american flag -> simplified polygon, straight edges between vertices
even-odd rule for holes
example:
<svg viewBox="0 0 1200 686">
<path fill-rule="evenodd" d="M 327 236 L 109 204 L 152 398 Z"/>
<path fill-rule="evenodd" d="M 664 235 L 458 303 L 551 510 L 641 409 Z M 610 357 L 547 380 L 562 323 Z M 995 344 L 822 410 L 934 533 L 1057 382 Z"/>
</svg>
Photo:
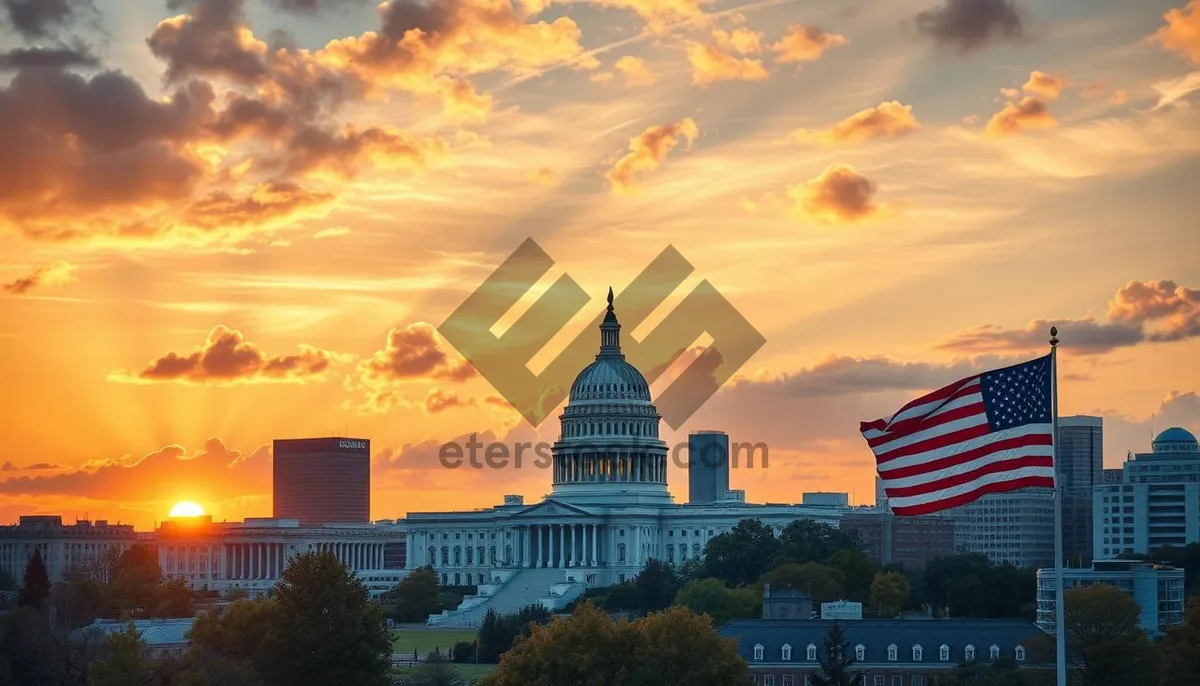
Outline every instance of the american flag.
<svg viewBox="0 0 1200 686">
<path fill-rule="evenodd" d="M 985 494 L 1009 491 L 1025 487 L 1054 487 L 1051 355 L 1031 361 L 971 376 L 909 402 L 891 417 L 861 424 L 860 430 L 876 457 L 878 471 L 893 512 L 898 515 L 928 514 L 972 502 Z"/>
</svg>

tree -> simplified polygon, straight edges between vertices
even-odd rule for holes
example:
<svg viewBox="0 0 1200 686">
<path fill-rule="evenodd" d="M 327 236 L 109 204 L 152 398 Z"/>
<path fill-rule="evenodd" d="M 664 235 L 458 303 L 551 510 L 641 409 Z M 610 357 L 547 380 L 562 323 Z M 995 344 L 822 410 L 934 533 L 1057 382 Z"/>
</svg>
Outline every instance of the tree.
<svg viewBox="0 0 1200 686">
<path fill-rule="evenodd" d="M 836 601 L 843 598 L 843 587 L 844 577 L 840 570 L 830 566 L 812 562 L 802 564 L 788 563 L 770 570 L 759 579 L 759 586 L 769 583 L 772 589 L 783 588 L 792 588 L 810 593 L 816 603 Z"/>
<path fill-rule="evenodd" d="M 848 650 L 849 645 L 844 636 L 844 628 L 840 622 L 835 622 L 828 631 L 824 644 L 824 657 L 820 660 L 821 673 L 812 675 L 812 682 L 817 686 L 865 686 L 865 679 L 863 674 L 850 674 L 849 669 L 855 662 L 853 654 Z"/>
<path fill-rule="evenodd" d="M 1200 686 L 1200 597 L 1193 597 L 1188 601 L 1186 622 L 1181 625 L 1168 627 L 1160 644 L 1163 661 L 1163 676 L 1162 683 L 1180 686 Z"/>
<path fill-rule="evenodd" d="M 460 676 L 452 664 L 440 656 L 433 654 L 408 676 L 400 681 L 401 686 L 458 686 L 462 681 Z"/>
<path fill-rule="evenodd" d="M 264 652 L 269 656 L 270 670 L 259 672 L 266 682 L 274 684 L 331 683 L 370 685 L 390 683 L 391 645 L 380 608 L 369 601 L 367 587 L 330 552 L 302 553 L 292 559 L 275 587 L 275 605 L 264 642 Z"/>
<path fill-rule="evenodd" d="M 159 605 L 161 573 L 156 550 L 152 545 L 136 544 L 122 552 L 113 568 L 112 577 L 112 589 L 117 607 L 136 617 L 145 617 L 156 613 Z"/>
<path fill-rule="evenodd" d="M 550 614 L 542 605 L 534 604 L 520 609 L 517 614 L 501 615 L 490 607 L 483 620 L 478 637 L 478 650 L 479 661 L 489 663 L 498 662 L 502 654 L 509 650 L 518 639 L 529 635 L 534 625 L 541 625 L 550 621 Z"/>
<path fill-rule="evenodd" d="M 432 614 L 441 609 L 436 573 L 428 566 L 413 571 L 399 582 L 397 586 L 386 594 L 380 601 L 391 606 L 391 616 L 399 623 L 423 622 Z"/>
<path fill-rule="evenodd" d="M 239 674 L 248 672 L 256 677 L 259 671 L 264 673 L 272 667 L 264 649 L 266 638 L 276 613 L 276 600 L 267 598 L 259 598 L 254 600 L 237 600 L 219 612 L 204 612 L 198 616 L 189 633 L 189 657 L 194 657 L 196 664 L 190 665 L 186 671 L 201 674 L 208 674 L 207 663 L 221 663 L 220 671 Z"/>
<path fill-rule="evenodd" d="M 721 579 L 709 578 L 690 582 L 683 587 L 676 596 L 675 604 L 686 607 L 694 612 L 709 616 L 714 625 L 718 627 L 735 618 L 750 618 L 761 614 L 761 596 L 753 589 L 729 589 Z"/>
<path fill-rule="evenodd" d="M 710 538 L 706 548 L 705 567 L 708 575 L 722 580 L 731 586 L 742 586 L 752 583 L 766 572 L 780 550 L 780 541 L 776 538 L 772 529 L 759 520 L 747 518 L 742 520 L 731 530 Z"/>
<path fill-rule="evenodd" d="M 18 594 L 20 607 L 31 607 L 37 610 L 41 610 L 48 595 L 51 587 L 46 567 L 39 548 L 35 547 L 34 552 L 26 567 L 23 584 Z"/>
<path fill-rule="evenodd" d="M 0 592 L 16 590 L 16 583 L 14 579 L 7 569 L 0 569 Z"/>
<path fill-rule="evenodd" d="M 647 613 L 661 610 L 667 608 L 672 602 L 679 589 L 679 584 L 675 569 L 672 565 L 656 559 L 650 559 L 634 580 L 634 586 L 638 592 L 640 609 L 642 613 Z"/>
<path fill-rule="evenodd" d="M 912 592 L 907 578 L 901 574 L 894 572 L 876 574 L 870 588 L 869 601 L 877 616 L 882 617 L 895 617 L 906 605 Z"/>
<path fill-rule="evenodd" d="M 158 615 L 167 618 L 183 618 L 195 616 L 195 593 L 182 578 L 173 578 L 162 584 L 160 593 L 161 597 L 161 603 Z"/>
<path fill-rule="evenodd" d="M 747 683 L 748 677 L 747 663 L 738 656 L 733 640 L 720 638 L 703 617 L 679 607 L 632 621 L 614 619 L 589 603 L 585 603 L 569 618 L 555 617 L 549 625 L 536 626 L 528 638 L 518 642 L 502 659 L 498 667 L 479 683 L 489 686 L 639 686 L 646 683 L 661 686 L 724 686 Z"/>
<path fill-rule="evenodd" d="M 843 549 L 835 552 L 826 560 L 826 564 L 836 569 L 841 573 L 844 580 L 843 587 L 846 598 L 852 601 L 865 602 L 869 599 L 870 587 L 875 577 L 881 570 L 879 564 L 867 554 L 857 550 Z"/>
<path fill-rule="evenodd" d="M 861 550 L 857 532 L 842 530 L 824 523 L 809 519 L 796 519 L 784 528 L 779 538 L 781 559 L 774 564 L 787 562 L 799 564 L 810 562 L 824 562 L 839 550 Z"/>
<path fill-rule="evenodd" d="M 153 672 L 151 662 L 145 658 L 146 645 L 140 633 L 131 622 L 124 631 L 111 634 L 107 641 L 107 656 L 93 662 L 89 668 L 89 686 L 138 686 L 151 683 Z"/>
<path fill-rule="evenodd" d="M 1140 606 L 1128 595 L 1113 586 L 1100 583 L 1081 588 L 1072 588 L 1066 591 L 1064 613 L 1068 659 L 1072 667 L 1079 669 L 1084 683 L 1090 686 L 1114 686 L 1136 683 L 1154 683 L 1157 666 L 1151 645 L 1139 626 Z M 1048 637 L 1041 639 L 1042 647 L 1036 649 L 1044 653 L 1050 648 L 1044 644 L 1054 642 Z"/>
<path fill-rule="evenodd" d="M 476 642 L 468 641 L 458 641 L 452 646 L 450 654 L 453 662 L 460 663 L 466 663 L 473 662 L 476 658 Z"/>
</svg>

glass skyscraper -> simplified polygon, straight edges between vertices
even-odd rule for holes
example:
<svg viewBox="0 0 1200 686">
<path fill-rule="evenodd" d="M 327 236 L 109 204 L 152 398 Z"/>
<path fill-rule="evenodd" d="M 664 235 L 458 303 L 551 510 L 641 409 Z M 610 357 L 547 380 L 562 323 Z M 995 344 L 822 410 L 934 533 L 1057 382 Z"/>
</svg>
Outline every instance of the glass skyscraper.
<svg viewBox="0 0 1200 686">
<path fill-rule="evenodd" d="M 1103 481 L 1103 421 L 1101 417 L 1079 415 L 1059 418 L 1058 441 L 1059 481 L 1063 491 L 1063 549 L 1066 561 L 1071 566 L 1085 565 L 1094 559 L 1093 538 L 1092 488 Z"/>
</svg>

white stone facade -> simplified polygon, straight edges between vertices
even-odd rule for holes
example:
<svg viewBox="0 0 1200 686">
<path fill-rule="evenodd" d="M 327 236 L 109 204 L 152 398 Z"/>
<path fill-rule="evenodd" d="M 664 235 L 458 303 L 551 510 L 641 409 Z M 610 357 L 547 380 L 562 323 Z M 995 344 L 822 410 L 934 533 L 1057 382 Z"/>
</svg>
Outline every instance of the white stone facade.
<svg viewBox="0 0 1200 686">
<path fill-rule="evenodd" d="M 65 525 L 60 516 L 21 516 L 17 525 L 0 527 L 0 570 L 6 571 L 20 585 L 28 563 L 36 549 L 40 549 L 51 583 L 61 582 L 73 572 L 90 573 L 97 570 L 106 553 L 119 554 L 137 542 L 137 535 L 131 525 L 111 524 L 103 520 L 93 522 L 85 520 Z"/>
</svg>

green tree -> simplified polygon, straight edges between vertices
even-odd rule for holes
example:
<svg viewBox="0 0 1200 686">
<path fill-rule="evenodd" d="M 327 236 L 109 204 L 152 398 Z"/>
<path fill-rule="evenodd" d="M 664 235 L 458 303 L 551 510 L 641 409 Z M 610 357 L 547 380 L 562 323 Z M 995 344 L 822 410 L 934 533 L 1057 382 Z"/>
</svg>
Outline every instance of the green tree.
<svg viewBox="0 0 1200 686">
<path fill-rule="evenodd" d="M 50 591 L 51 587 L 46 567 L 39 548 L 35 547 L 34 552 L 26 566 L 23 584 L 18 595 L 20 607 L 31 607 L 37 610 L 41 610 Z"/>
<path fill-rule="evenodd" d="M 848 531 L 809 519 L 796 519 L 783 529 L 779 538 L 781 559 L 776 564 L 787 562 L 801 564 L 809 562 L 824 562 L 839 550 L 849 550 L 860 551 L 861 545 L 856 532 Z"/>
<path fill-rule="evenodd" d="M 436 574 L 430 566 L 417 569 L 400 581 L 398 585 L 381 598 L 381 602 L 390 607 L 392 617 L 398 622 L 404 623 L 423 622 L 432 614 L 441 610 Z"/>
<path fill-rule="evenodd" d="M 529 635 L 534 625 L 541 625 L 550 621 L 550 614 L 542 605 L 535 604 L 520 609 L 517 614 L 501 615 L 489 608 L 483 619 L 478 637 L 478 653 L 480 662 L 495 663 L 499 661 L 501 655 L 510 649 L 517 640 Z"/>
<path fill-rule="evenodd" d="M 634 664 L 638 665 L 630 683 L 669 686 L 721 686 L 746 683 L 749 677 L 746 663 L 738 654 L 735 640 L 720 637 L 706 618 L 683 607 L 672 607 L 663 612 L 653 613 L 630 624 L 628 628 L 637 638 Z"/>
<path fill-rule="evenodd" d="M 145 544 L 136 544 L 121 553 L 113 569 L 111 585 L 116 607 L 135 617 L 147 617 L 157 613 L 161 594 L 161 573 L 156 550 L 153 546 Z"/>
<path fill-rule="evenodd" d="M 815 603 L 836 601 L 843 598 L 843 587 L 844 577 L 841 571 L 836 568 L 819 563 L 810 562 L 802 564 L 788 563 L 770 570 L 759 579 L 759 587 L 769 583 L 772 589 L 785 588 L 792 588 L 810 593 Z"/>
<path fill-rule="evenodd" d="M 845 640 L 844 628 L 840 622 L 835 622 L 828 630 L 824 643 L 824 655 L 820 661 L 821 670 L 819 674 L 812 675 L 812 682 L 817 686 L 864 686 L 864 675 L 850 673 L 850 668 L 855 662 L 853 654 L 849 650 L 849 643 Z"/>
<path fill-rule="evenodd" d="M 844 580 L 844 592 L 847 599 L 858 602 L 867 602 L 869 598 L 870 587 L 877 573 L 881 571 L 879 564 L 867 554 L 857 550 L 843 549 L 835 552 L 826 560 L 826 564 L 836 569 L 841 573 Z"/>
<path fill-rule="evenodd" d="M 266 682 L 275 684 L 325 683 L 332 684 L 390 684 L 391 644 L 380 609 L 368 599 L 368 591 L 361 581 L 332 554 L 327 552 L 303 553 L 291 559 L 275 588 L 275 607 L 264 643 L 264 651 L 269 657 L 269 671 L 259 672 Z"/>
<path fill-rule="evenodd" d="M 131 622 L 124 631 L 111 634 L 107 641 L 107 654 L 102 658 L 91 663 L 89 667 L 89 686 L 137 686 L 151 684 L 153 675 L 152 664 L 145 656 L 147 647 L 140 633 Z"/>
<path fill-rule="evenodd" d="M 675 604 L 685 607 L 697 613 L 708 615 L 717 628 L 733 618 L 749 618 L 761 615 L 761 596 L 754 588 L 738 589 L 729 589 L 722 580 L 715 578 L 708 578 L 690 582 L 681 588 L 675 599 Z"/>
<path fill-rule="evenodd" d="M 708 575 L 722 580 L 731 586 L 743 586 L 753 582 L 765 573 L 781 550 L 780 540 L 775 537 L 772 528 L 755 519 L 748 518 L 742 520 L 731 530 L 710 538 L 706 548 L 705 567 Z"/>
<path fill-rule="evenodd" d="M 894 572 L 878 573 L 870 586 L 869 602 L 870 606 L 879 617 L 894 617 L 906 606 L 912 590 L 907 579 L 904 575 Z"/>
<path fill-rule="evenodd" d="M 1160 643 L 1160 649 L 1163 661 L 1163 684 L 1175 686 L 1200 686 L 1200 597 L 1191 597 L 1188 602 L 1186 623 L 1168 628 Z"/>
<path fill-rule="evenodd" d="M 180 618 L 193 617 L 195 613 L 195 600 L 196 594 L 182 578 L 175 578 L 167 581 L 161 585 L 160 593 L 161 599 L 159 615 L 166 618 Z"/>
<path fill-rule="evenodd" d="M 659 611 L 668 607 L 672 602 L 679 589 L 679 584 L 675 569 L 672 565 L 656 559 L 650 559 L 642 570 L 635 578 L 633 584 L 638 592 L 640 611 L 644 613 Z"/>
<path fill-rule="evenodd" d="M 191 660 L 186 671 L 192 673 L 208 673 L 207 663 L 220 662 L 220 671 L 238 674 L 266 672 L 271 668 L 264 646 L 276 613 L 276 600 L 268 598 L 259 598 L 252 600 L 237 600 L 220 611 L 204 612 L 198 616 L 189 633 L 189 657 L 197 657 L 193 665 Z"/>
<path fill-rule="evenodd" d="M 401 686 L 458 686 L 462 681 L 459 674 L 452 664 L 441 656 L 435 654 L 430 656 L 407 676 L 400 680 Z"/>
</svg>

